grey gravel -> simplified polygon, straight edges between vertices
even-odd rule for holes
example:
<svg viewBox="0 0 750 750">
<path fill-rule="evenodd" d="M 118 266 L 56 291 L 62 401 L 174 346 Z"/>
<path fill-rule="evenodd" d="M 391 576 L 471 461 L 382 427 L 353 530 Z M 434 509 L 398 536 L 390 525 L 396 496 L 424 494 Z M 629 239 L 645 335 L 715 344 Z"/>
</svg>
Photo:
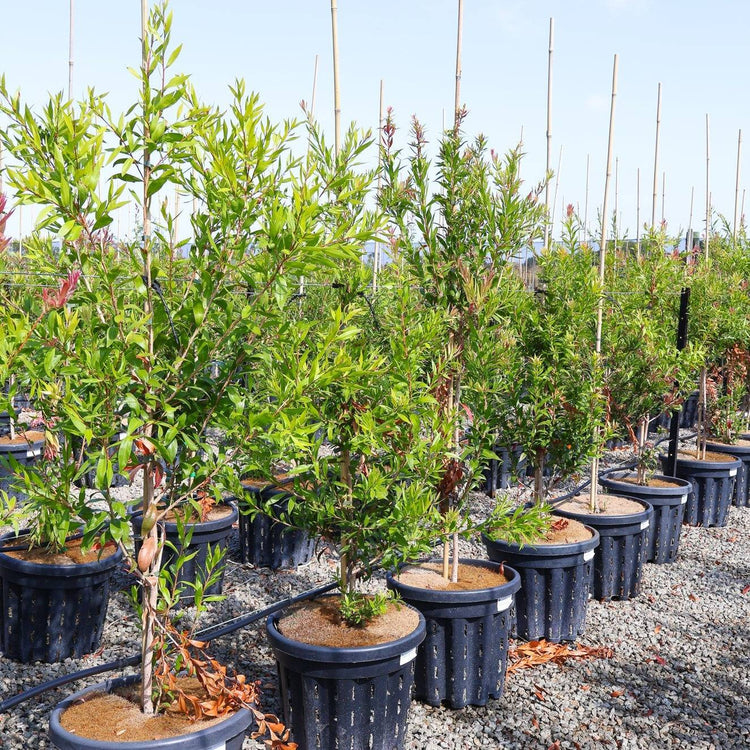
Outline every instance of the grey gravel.
<svg viewBox="0 0 750 750">
<path fill-rule="evenodd" d="M 630 602 L 589 603 L 586 632 L 582 644 L 611 647 L 615 653 L 611 659 L 571 660 L 560 666 L 551 664 L 510 674 L 503 698 L 481 708 L 471 707 L 456 711 L 412 704 L 405 747 L 413 750 L 500 748 L 524 750 L 619 748 L 689 748 L 693 750 L 724 750 L 750 747 L 750 591 L 744 591 L 750 584 L 750 508 L 731 508 L 727 527 L 714 529 L 683 527 L 678 560 L 672 565 L 646 565 L 640 595 Z M 228 620 L 329 581 L 335 564 L 323 550 L 319 558 L 295 571 L 272 572 L 229 560 L 225 581 L 226 600 L 213 605 L 203 622 L 207 625 Z M 131 581 L 121 572 L 109 608 L 101 650 L 95 655 L 58 664 L 20 665 L 0 656 L 0 695 L 7 697 L 50 679 L 133 653 L 137 648 L 138 628 L 126 593 Z M 265 639 L 264 623 L 258 623 L 214 642 L 211 653 L 264 685 L 264 709 L 279 712 L 275 667 Z M 56 689 L 0 715 L 0 749 L 9 750 L 52 747 L 46 737 L 47 717 L 54 705 L 73 690 L 101 680 L 101 676 Z M 486 558 L 482 544 L 462 541 L 462 555 Z M 484 514 L 492 501 L 477 493 L 471 498 L 477 515 Z M 627 452 L 608 454 L 606 464 L 628 458 Z M 229 552 L 236 561 L 239 552 L 234 539 Z M 137 488 L 118 488 L 125 495 L 137 495 Z M 263 747 L 248 738 L 243 748 Z"/>
</svg>

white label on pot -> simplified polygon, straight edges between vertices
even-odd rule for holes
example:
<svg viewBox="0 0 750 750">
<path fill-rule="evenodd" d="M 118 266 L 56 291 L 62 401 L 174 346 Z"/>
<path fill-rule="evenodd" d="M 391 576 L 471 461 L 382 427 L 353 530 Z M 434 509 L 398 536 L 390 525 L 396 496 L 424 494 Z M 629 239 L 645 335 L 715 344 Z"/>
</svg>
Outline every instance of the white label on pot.
<svg viewBox="0 0 750 750">
<path fill-rule="evenodd" d="M 402 666 L 410 662 L 416 658 L 417 653 L 417 649 L 413 648 L 400 656 L 400 665 Z"/>
<path fill-rule="evenodd" d="M 27 450 L 26 453 L 26 457 L 28 458 L 32 458 L 37 457 L 42 454 L 41 453 L 41 449 L 38 449 L 34 450 Z"/>
<path fill-rule="evenodd" d="M 504 611 L 510 607 L 512 603 L 512 597 L 506 597 L 497 601 L 497 612 L 501 612 Z"/>
<path fill-rule="evenodd" d="M 583 554 L 583 558 L 584 562 L 586 562 L 594 558 L 594 550 L 589 550 Z"/>
<path fill-rule="evenodd" d="M 737 469 L 735 468 L 729 470 L 729 476 L 732 477 L 736 475 L 737 473 Z"/>
<path fill-rule="evenodd" d="M 640 529 L 643 530 L 649 527 L 650 523 L 649 520 L 644 520 L 640 525 Z"/>
<path fill-rule="evenodd" d="M 687 503 L 688 499 L 688 495 L 687 494 L 681 497 L 681 505 L 685 505 Z"/>
</svg>

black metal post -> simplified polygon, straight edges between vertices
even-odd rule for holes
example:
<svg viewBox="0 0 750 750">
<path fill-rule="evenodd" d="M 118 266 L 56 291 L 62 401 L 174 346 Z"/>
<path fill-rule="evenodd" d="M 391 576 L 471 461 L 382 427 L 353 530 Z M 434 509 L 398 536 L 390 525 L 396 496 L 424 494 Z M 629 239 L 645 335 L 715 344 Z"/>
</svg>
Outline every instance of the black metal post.
<svg viewBox="0 0 750 750">
<path fill-rule="evenodd" d="M 677 446 L 679 434 L 680 411 L 672 411 L 670 425 L 670 434 L 667 465 L 665 474 L 669 476 L 676 476 L 677 452 Z M 682 288 L 681 293 L 676 346 L 679 351 L 683 350 L 687 344 L 688 316 L 690 293 L 690 288 Z"/>
</svg>

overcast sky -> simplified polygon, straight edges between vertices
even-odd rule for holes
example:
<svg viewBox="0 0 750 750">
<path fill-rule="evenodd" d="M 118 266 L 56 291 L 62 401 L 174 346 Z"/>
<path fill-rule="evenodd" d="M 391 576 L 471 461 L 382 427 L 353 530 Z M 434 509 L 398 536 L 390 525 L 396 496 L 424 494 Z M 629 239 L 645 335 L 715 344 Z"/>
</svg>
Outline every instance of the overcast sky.
<svg viewBox="0 0 750 750">
<path fill-rule="evenodd" d="M 745 83 L 749 60 L 750 2 L 732 0 L 465 0 L 461 100 L 468 106 L 467 134 L 484 133 L 495 150 L 506 151 L 523 136 L 527 157 L 522 171 L 531 184 L 543 176 L 546 156 L 546 101 L 549 24 L 554 17 L 552 166 L 556 171 L 562 150 L 555 214 L 557 220 L 572 202 L 583 216 L 586 200 L 586 157 L 590 157 L 588 222 L 592 224 L 603 197 L 613 56 L 620 57 L 614 151 L 618 164 L 618 210 L 621 225 L 636 233 L 637 172 L 640 168 L 640 219 L 650 222 L 653 187 L 657 86 L 662 83 L 661 147 L 658 174 L 657 220 L 662 216 L 662 174 L 666 175 L 664 210 L 671 232 L 688 226 L 691 191 L 694 187 L 693 227 L 702 230 L 706 196 L 706 114 L 710 116 L 711 189 L 713 206 L 733 221 L 738 129 L 750 129 L 750 101 Z M 311 100 L 315 59 L 319 55 L 315 113 L 332 138 L 333 104 L 330 0 L 173 0 L 173 39 L 185 44 L 178 68 L 190 74 L 203 100 L 225 104 L 227 85 L 239 77 L 266 102 L 268 115 L 276 119 L 300 115 L 299 100 Z M 380 81 L 404 137 L 412 114 L 417 114 L 434 139 L 451 116 L 455 76 L 457 0 L 338 0 L 342 114 L 345 124 L 352 120 L 364 127 L 377 127 Z M 69 0 L 0 0 L 1 27 L 0 70 L 30 104 L 42 104 L 48 92 L 67 89 Z M 136 84 L 126 69 L 139 64 L 140 0 L 75 0 L 73 95 L 80 96 L 89 85 L 108 93 L 115 112 L 134 101 Z M 741 189 L 750 183 L 750 167 L 742 172 Z M 609 206 L 615 205 L 614 178 Z"/>
</svg>

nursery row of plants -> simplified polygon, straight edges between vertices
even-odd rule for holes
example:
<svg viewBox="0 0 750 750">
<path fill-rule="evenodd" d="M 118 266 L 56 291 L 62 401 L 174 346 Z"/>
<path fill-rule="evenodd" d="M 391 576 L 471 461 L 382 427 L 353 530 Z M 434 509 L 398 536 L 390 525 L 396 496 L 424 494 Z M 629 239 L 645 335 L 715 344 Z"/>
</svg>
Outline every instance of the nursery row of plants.
<svg viewBox="0 0 750 750">
<path fill-rule="evenodd" d="M 392 114 L 376 137 L 352 126 L 336 150 L 313 121 L 271 123 L 256 95 L 237 82 L 225 113 L 203 104 L 186 76 L 175 74 L 169 12 L 162 6 L 152 12 L 140 74 L 140 99 L 123 115 L 111 113 L 105 97 L 92 92 L 82 103 L 55 96 L 37 112 L 0 81 L 1 138 L 10 162 L 3 175 L 18 201 L 42 207 L 23 258 L 0 252 L 0 382 L 4 383 L 0 524 L 13 528 L 0 541 L 2 658 L 55 661 L 97 650 L 112 570 L 124 564 L 136 580 L 133 598 L 142 623 L 141 671 L 118 687 L 144 717 L 167 716 L 183 742 L 240 748 L 251 722 L 272 747 L 399 747 L 411 694 L 433 705 L 482 705 L 502 695 L 508 632 L 528 639 L 575 640 L 583 630 L 587 597 L 626 599 L 637 594 L 642 564 L 674 561 L 681 523 L 723 525 L 730 502 L 748 506 L 747 367 L 750 348 L 750 263 L 746 238 L 711 237 L 711 258 L 678 253 L 664 226 L 649 231 L 637 248 L 608 248 L 604 273 L 571 208 L 560 241 L 535 253 L 535 288 L 525 285 L 515 259 L 543 236 L 546 217 L 538 196 L 544 183 L 529 189 L 520 179 L 520 149 L 499 156 L 480 138 L 467 138 L 461 113 L 432 148 L 416 119 L 403 135 Z M 173 621 L 177 607 L 205 611 L 220 591 L 224 547 L 239 507 L 244 559 L 274 566 L 298 563 L 321 538 L 338 559 L 337 593 L 271 617 L 267 630 L 279 664 L 284 722 L 262 712 L 257 684 L 206 657 L 203 643 Z M 698 387 L 699 449 L 671 457 L 681 479 L 660 475 L 648 425 L 661 414 L 677 412 Z M 596 460 L 615 437 L 637 446 L 636 473 L 608 478 L 604 495 L 594 481 L 585 497 L 555 498 L 555 488 Z M 471 520 L 472 491 L 496 488 L 497 463 L 512 457 L 531 503 L 517 507 L 500 498 L 486 522 Z M 87 724 L 97 747 L 119 746 L 94 697 L 83 702 L 97 721 L 55 711 L 51 738 L 61 748 L 92 746 L 76 738 Z M 175 218 L 159 196 L 168 187 L 196 200 L 188 255 L 175 240 Z M 127 245 L 110 234 L 114 212 L 130 199 L 143 206 L 143 239 Z M 362 249 L 372 241 L 386 244 L 391 262 L 381 270 L 376 294 Z M 458 560 L 458 538 L 482 533 L 492 562 Z M 129 508 L 113 488 L 119 475 L 143 483 L 142 502 Z M 151 722 L 141 741 L 133 723 L 126 747 L 160 747 Z M 280 547 L 259 559 L 260 535 L 271 533 Z M 372 593 L 375 570 L 389 571 L 388 589 Z M 687 342 L 676 342 L 681 301 Z M 12 202 L 0 197 L 0 231 Z M 363 167 L 380 148 L 377 170 Z"/>
</svg>

